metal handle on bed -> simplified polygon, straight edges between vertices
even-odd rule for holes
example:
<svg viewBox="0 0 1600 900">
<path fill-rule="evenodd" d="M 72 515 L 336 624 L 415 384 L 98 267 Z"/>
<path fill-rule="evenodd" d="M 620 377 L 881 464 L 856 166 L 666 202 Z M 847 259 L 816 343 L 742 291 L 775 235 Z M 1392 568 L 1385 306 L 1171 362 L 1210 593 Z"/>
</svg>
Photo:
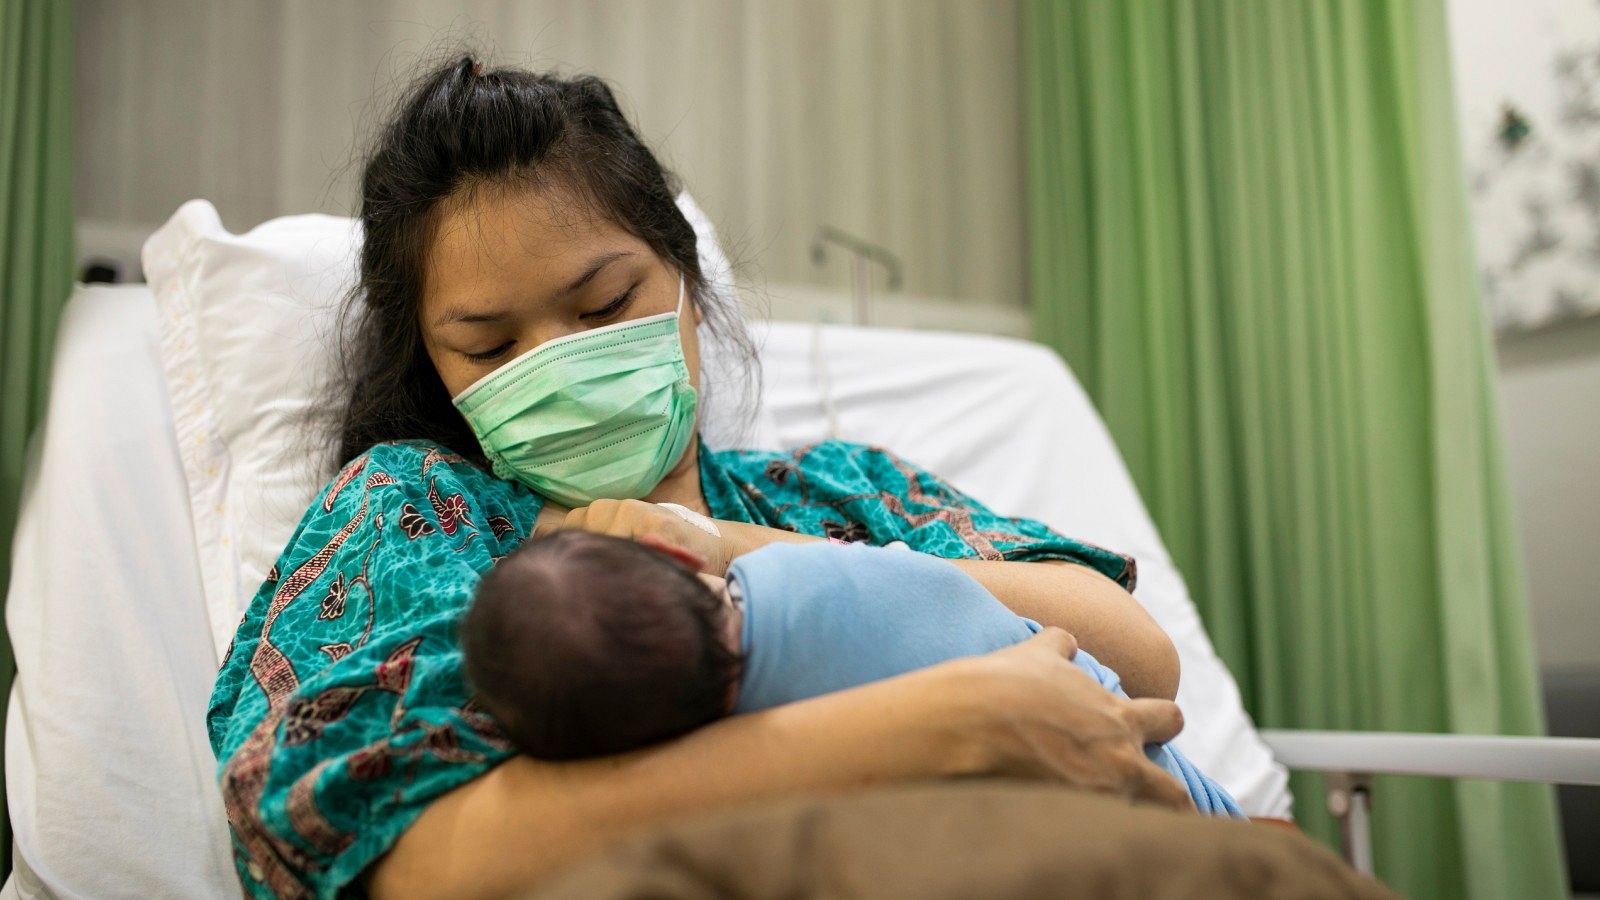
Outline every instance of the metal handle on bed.
<svg viewBox="0 0 1600 900">
<path fill-rule="evenodd" d="M 1369 818 L 1374 773 L 1450 778 L 1473 778 L 1581 785 L 1600 785 L 1600 738 L 1480 736 L 1471 735 L 1281 730 L 1265 729 L 1259 732 L 1279 761 L 1292 770 L 1327 772 L 1327 803 L 1340 826 L 1342 855 L 1351 866 L 1366 874 L 1373 874 Z"/>
</svg>

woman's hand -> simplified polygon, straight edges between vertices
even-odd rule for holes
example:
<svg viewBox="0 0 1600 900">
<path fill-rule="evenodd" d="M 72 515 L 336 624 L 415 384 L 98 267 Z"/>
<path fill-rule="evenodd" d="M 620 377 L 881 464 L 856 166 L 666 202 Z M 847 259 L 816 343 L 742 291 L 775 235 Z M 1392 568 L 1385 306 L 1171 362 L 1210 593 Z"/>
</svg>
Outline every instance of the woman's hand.
<svg viewBox="0 0 1600 900">
<path fill-rule="evenodd" d="M 812 542 L 821 538 L 746 523 L 712 520 L 721 535 L 712 535 L 688 522 L 675 513 L 648 501 L 603 499 L 564 513 L 540 514 L 533 536 L 538 537 L 560 530 L 584 530 L 634 540 L 668 552 L 681 551 L 689 556 L 678 555 L 686 562 L 693 556 L 700 571 L 722 576 L 734 558 L 772 542 Z"/>
<path fill-rule="evenodd" d="M 662 549 L 682 551 L 681 559 L 693 558 L 699 570 L 718 575 L 724 574 L 732 557 L 725 540 L 690 523 L 675 513 L 649 502 L 631 499 L 622 500 L 600 499 L 587 506 L 568 511 L 562 516 L 541 517 L 534 530 L 534 538 L 561 530 L 582 530 L 634 540 Z"/>
<path fill-rule="evenodd" d="M 1184 721 L 1178 707 L 1170 701 L 1150 699 L 1127 700 L 1109 692 L 1070 662 L 1078 647 L 1072 634 L 1049 626 L 1029 640 L 1003 650 L 946 664 L 963 670 L 958 684 L 971 691 L 974 744 L 968 749 L 974 756 L 964 764 L 969 774 L 985 774 L 1050 780 L 1089 790 L 1151 801 L 1177 809 L 1193 810 L 1193 804 L 1183 786 L 1145 756 L 1144 744 L 1168 742 L 1180 732 Z"/>
</svg>

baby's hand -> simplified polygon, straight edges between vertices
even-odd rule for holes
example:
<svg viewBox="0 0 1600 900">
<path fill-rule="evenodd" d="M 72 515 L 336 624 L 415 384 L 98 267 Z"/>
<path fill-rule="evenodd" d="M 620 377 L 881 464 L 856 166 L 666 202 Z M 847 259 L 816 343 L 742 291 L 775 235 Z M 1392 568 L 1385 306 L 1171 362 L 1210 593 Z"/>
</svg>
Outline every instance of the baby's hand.
<svg viewBox="0 0 1600 900">
<path fill-rule="evenodd" d="M 725 573 L 728 563 L 722 539 L 692 524 L 676 513 L 645 501 L 601 499 L 567 513 L 559 522 L 546 522 L 535 526 L 534 538 L 560 530 L 582 530 L 635 540 L 672 555 L 698 570 L 718 575 Z"/>
</svg>

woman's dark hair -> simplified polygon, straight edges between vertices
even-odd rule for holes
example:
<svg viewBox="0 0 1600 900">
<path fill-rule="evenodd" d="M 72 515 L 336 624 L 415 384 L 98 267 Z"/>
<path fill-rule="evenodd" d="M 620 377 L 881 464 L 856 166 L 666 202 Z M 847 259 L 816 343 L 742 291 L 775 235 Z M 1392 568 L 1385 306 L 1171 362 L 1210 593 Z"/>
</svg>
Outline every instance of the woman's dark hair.
<svg viewBox="0 0 1600 900">
<path fill-rule="evenodd" d="M 343 344 L 343 415 L 338 428 L 338 458 L 343 463 L 379 442 L 418 438 L 438 443 L 484 466 L 482 449 L 456 408 L 424 348 L 419 316 L 426 253 L 436 230 L 441 203 L 464 192 L 525 185 L 557 187 L 638 238 L 683 275 L 694 305 L 713 329 L 725 333 L 751 357 L 736 311 L 709 290 L 698 261 L 695 231 L 675 203 L 678 183 L 631 128 L 606 83 L 594 76 L 566 78 L 508 68 L 488 70 L 468 56 L 427 73 L 403 96 L 366 158 L 361 181 L 360 219 L 364 230 L 357 281 Z"/>
<path fill-rule="evenodd" d="M 463 668 L 476 697 L 495 718 L 520 751 L 539 759 L 564 760 L 621 753 L 675 737 L 728 714 L 728 701 L 742 671 L 742 655 L 725 641 L 729 607 L 689 570 L 661 552 L 629 540 L 583 531 L 563 531 L 528 541 L 486 573 L 460 626 Z"/>
</svg>

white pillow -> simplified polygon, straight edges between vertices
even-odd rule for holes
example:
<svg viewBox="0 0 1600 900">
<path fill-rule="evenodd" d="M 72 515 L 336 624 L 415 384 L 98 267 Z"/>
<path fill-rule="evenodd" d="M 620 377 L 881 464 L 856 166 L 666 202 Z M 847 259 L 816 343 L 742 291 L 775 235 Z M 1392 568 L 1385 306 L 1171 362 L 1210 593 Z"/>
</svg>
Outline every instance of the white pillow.
<svg viewBox="0 0 1600 900">
<path fill-rule="evenodd" d="M 142 260 L 160 316 L 162 352 L 199 546 L 202 579 L 217 649 L 224 650 L 245 608 L 315 495 L 331 474 L 332 419 L 323 403 L 324 389 L 336 372 L 338 325 L 343 300 L 354 280 L 360 226 L 354 219 L 304 214 L 271 220 L 240 236 L 226 232 L 212 204 L 196 199 L 183 205 L 144 245 Z M 709 446 L 776 446 L 776 425 L 758 411 L 752 423 L 718 386 L 734 376 L 738 360 L 702 327 L 703 383 L 708 387 L 700 428 Z M 697 231 L 702 269 L 716 292 L 732 292 L 732 274 L 709 220 L 685 193 L 677 202 Z"/>
</svg>

